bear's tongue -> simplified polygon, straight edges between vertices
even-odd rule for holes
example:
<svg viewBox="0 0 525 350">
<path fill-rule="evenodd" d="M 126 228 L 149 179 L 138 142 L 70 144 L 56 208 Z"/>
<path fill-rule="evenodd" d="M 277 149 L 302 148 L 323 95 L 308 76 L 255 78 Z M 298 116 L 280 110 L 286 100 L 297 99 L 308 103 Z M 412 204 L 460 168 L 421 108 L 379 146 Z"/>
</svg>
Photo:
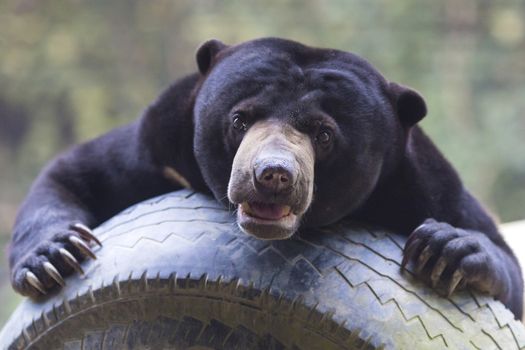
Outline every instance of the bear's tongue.
<svg viewBox="0 0 525 350">
<path fill-rule="evenodd" d="M 278 220 L 285 216 L 289 215 L 291 207 L 277 204 L 268 203 L 254 202 L 248 203 L 243 203 L 243 210 L 247 213 L 253 216 L 257 217 L 261 219 L 272 220 Z"/>
</svg>

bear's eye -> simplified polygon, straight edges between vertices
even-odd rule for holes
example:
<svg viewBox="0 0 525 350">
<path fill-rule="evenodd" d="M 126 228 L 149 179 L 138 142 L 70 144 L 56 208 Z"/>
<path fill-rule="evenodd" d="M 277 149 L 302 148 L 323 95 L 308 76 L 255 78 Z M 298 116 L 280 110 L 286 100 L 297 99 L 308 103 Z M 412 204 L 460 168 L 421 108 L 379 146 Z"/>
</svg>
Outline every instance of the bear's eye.
<svg viewBox="0 0 525 350">
<path fill-rule="evenodd" d="M 321 130 L 317 135 L 315 139 L 316 143 L 321 144 L 319 145 L 325 146 L 329 145 L 332 139 L 332 135 L 330 131 L 328 130 Z"/>
<path fill-rule="evenodd" d="M 232 124 L 234 129 L 241 131 L 246 131 L 248 127 L 248 123 L 244 114 L 238 112 L 233 115 L 233 122 Z"/>
</svg>

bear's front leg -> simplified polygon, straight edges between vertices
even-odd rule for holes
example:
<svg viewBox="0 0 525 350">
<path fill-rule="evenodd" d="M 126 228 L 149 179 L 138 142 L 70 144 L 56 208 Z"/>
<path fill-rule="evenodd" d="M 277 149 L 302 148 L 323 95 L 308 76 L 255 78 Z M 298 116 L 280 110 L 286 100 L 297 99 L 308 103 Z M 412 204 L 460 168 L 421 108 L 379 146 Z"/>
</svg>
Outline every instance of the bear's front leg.
<svg viewBox="0 0 525 350">
<path fill-rule="evenodd" d="M 480 232 L 456 228 L 447 223 L 437 221 L 433 219 L 427 219 L 424 223 L 415 229 L 406 242 L 402 264 L 403 269 L 410 260 L 415 263 L 415 271 L 418 276 L 429 283 L 434 287 L 443 286 L 449 296 L 458 288 L 467 285 L 496 297 L 505 304 L 509 302 L 511 292 L 514 261 L 510 254 L 497 245 L 486 235 Z"/>
<path fill-rule="evenodd" d="M 83 273 L 80 263 L 87 258 L 96 258 L 91 248 L 100 243 L 88 227 L 95 227 L 118 212 L 131 205 L 147 198 L 179 188 L 166 178 L 161 171 L 162 167 L 153 162 L 149 154 L 148 144 L 139 136 L 141 123 L 134 123 L 114 130 L 96 139 L 77 146 L 55 158 L 40 174 L 20 208 L 13 229 L 13 234 L 9 249 L 9 262 L 11 270 L 11 281 L 15 290 L 24 295 L 38 297 L 64 285 L 64 278 L 74 272 Z M 167 144 L 166 149 L 174 148 Z"/>
</svg>

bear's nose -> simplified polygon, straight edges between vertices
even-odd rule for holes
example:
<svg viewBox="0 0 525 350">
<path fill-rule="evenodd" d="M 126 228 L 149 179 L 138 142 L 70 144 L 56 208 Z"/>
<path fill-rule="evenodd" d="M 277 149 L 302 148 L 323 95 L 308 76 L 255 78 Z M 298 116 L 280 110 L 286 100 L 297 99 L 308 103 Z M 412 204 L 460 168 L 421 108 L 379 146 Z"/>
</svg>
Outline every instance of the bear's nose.
<svg viewBox="0 0 525 350">
<path fill-rule="evenodd" d="M 282 159 L 267 159 L 257 162 L 254 166 L 254 178 L 257 187 L 266 191 L 273 192 L 274 194 L 278 194 L 291 188 L 295 182 L 295 178 L 293 168 L 288 160 Z"/>
</svg>

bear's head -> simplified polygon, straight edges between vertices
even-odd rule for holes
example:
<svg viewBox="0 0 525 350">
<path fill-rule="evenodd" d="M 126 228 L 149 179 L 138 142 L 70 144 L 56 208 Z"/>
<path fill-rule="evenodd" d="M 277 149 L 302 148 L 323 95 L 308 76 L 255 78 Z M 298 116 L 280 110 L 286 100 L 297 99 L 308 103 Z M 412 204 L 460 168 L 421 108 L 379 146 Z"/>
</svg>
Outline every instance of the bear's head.
<svg viewBox="0 0 525 350">
<path fill-rule="evenodd" d="M 236 206 L 238 224 L 243 231 L 264 239 L 283 239 L 291 236 L 300 226 L 323 226 L 334 222 L 350 214 L 364 204 L 382 178 L 395 168 L 402 158 L 410 128 L 426 115 L 426 106 L 421 96 L 412 90 L 388 81 L 365 60 L 353 54 L 335 50 L 313 48 L 283 39 L 267 38 L 248 42 L 235 46 L 228 46 L 216 40 L 205 42 L 196 53 L 201 79 L 194 106 L 194 153 L 204 180 L 217 199 Z"/>
</svg>

